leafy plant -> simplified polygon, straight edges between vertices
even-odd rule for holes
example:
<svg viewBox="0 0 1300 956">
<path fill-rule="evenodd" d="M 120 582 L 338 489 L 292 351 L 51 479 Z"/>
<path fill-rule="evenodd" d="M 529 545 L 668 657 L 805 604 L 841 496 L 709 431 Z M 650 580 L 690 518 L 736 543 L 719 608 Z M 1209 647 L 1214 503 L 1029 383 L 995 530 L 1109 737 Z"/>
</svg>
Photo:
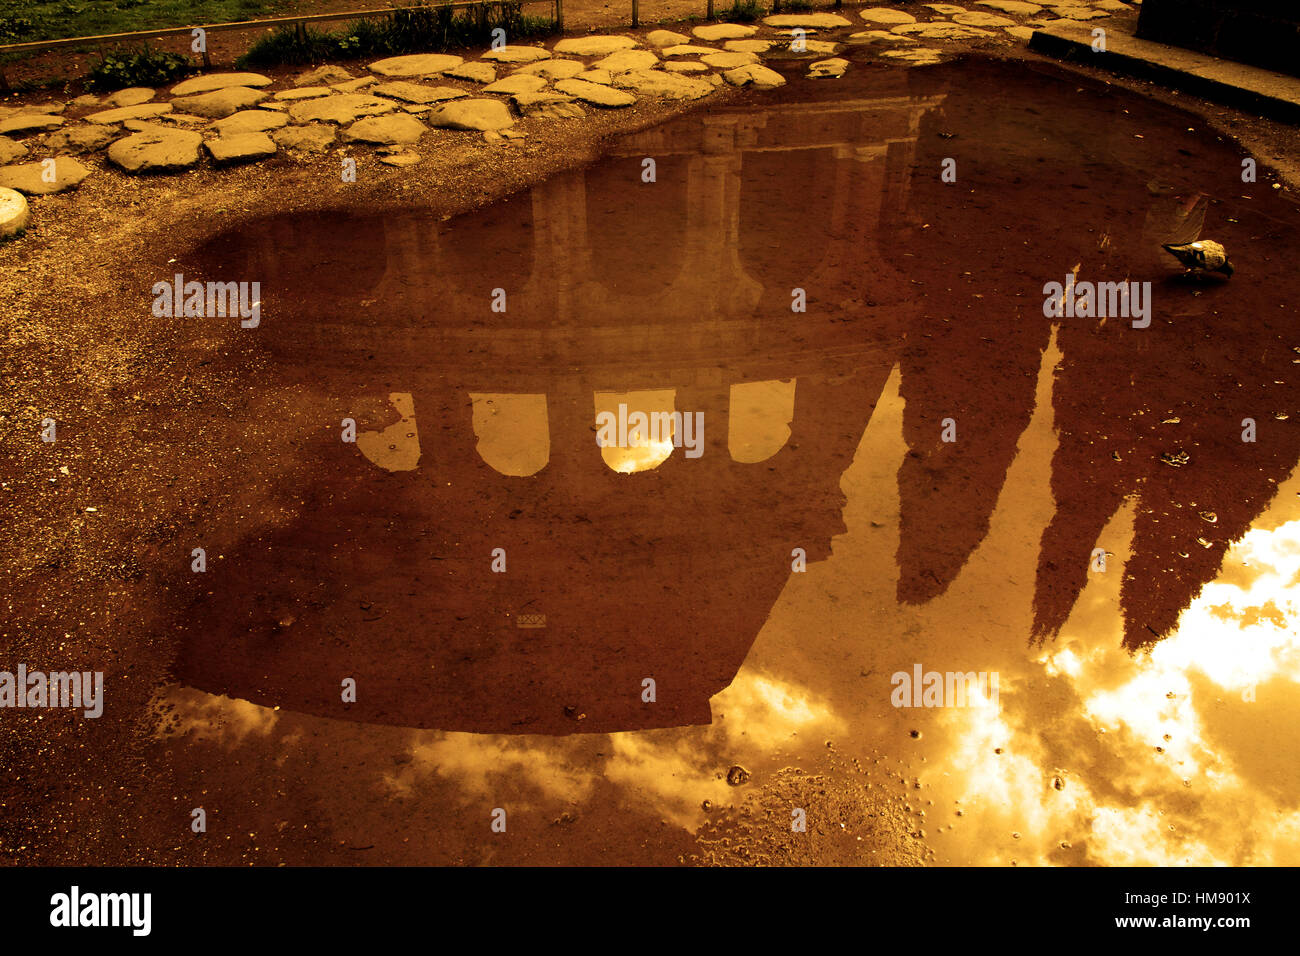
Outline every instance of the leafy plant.
<svg viewBox="0 0 1300 956">
<path fill-rule="evenodd" d="M 196 64 L 187 56 L 171 52 L 152 50 L 146 42 L 141 49 L 132 51 L 116 48 L 107 53 L 101 53 L 99 61 L 92 66 L 86 80 L 87 88 L 97 90 L 112 90 L 132 86 L 160 86 L 186 75 L 194 70 Z"/>
<path fill-rule="evenodd" d="M 757 20 L 765 14 L 765 7 L 757 0 L 734 0 L 733 5 L 730 9 L 721 11 L 719 18 L 724 21 L 747 22 Z"/>
</svg>

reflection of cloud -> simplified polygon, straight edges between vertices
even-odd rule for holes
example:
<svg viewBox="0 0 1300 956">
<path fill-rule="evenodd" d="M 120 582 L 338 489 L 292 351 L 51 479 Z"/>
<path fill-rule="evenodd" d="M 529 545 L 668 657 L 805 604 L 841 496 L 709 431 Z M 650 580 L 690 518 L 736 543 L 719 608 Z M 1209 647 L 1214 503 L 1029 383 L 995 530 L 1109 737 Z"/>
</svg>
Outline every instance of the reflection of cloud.
<svg viewBox="0 0 1300 956">
<path fill-rule="evenodd" d="M 733 763 L 748 764 L 815 731 L 823 735 L 844 730 L 845 722 L 832 713 L 827 702 L 807 689 L 744 668 L 730 686 L 711 699 L 714 722 L 706 728 L 613 734 L 610 739 L 615 753 L 604 770 L 605 777 L 626 787 L 628 793 L 648 800 L 656 812 L 666 814 L 683 827 L 693 830 L 699 821 L 699 807 L 705 799 L 722 804 L 731 788 L 718 777 L 718 770 Z"/>
<path fill-rule="evenodd" d="M 241 699 L 212 695 L 190 688 L 176 685 L 166 688 L 157 699 L 155 709 L 160 718 L 155 736 L 188 736 L 195 742 L 213 742 L 227 749 L 233 749 L 242 744 L 249 735 L 269 736 L 279 720 L 277 712 Z"/>
<path fill-rule="evenodd" d="M 981 829 L 1019 827 L 1025 840 L 1016 862 L 1054 862 L 1054 840 L 1066 840 L 1085 850 L 1089 861 L 1106 865 L 1271 865 L 1294 862 L 1300 849 L 1300 813 L 1295 812 L 1300 771 L 1300 688 L 1300 597 L 1290 585 L 1300 571 L 1300 520 L 1252 530 L 1226 554 L 1224 573 L 1182 613 L 1176 631 L 1149 651 L 1131 657 L 1115 640 L 1123 624 L 1118 607 L 1110 607 L 1111 627 L 1092 628 L 1086 640 L 1076 621 L 1066 628 L 1075 638 L 1047 648 L 1037 662 L 1042 678 L 1062 691 L 1025 704 L 1025 717 L 1014 722 L 985 710 L 956 711 L 948 722 L 958 738 L 942 769 L 960 775 L 965 801 L 979 805 Z M 1060 793 L 1043 782 L 1053 780 L 1050 743 L 1068 736 L 1073 764 Z M 964 862 L 1001 861 L 1002 852 L 992 850 L 988 857 Z M 1008 713 L 1015 713 L 1015 697 L 1003 691 Z"/>
<path fill-rule="evenodd" d="M 453 780 L 462 790 L 466 798 L 490 798 L 520 806 L 519 791 L 529 785 L 548 800 L 571 802 L 585 798 L 590 791 L 596 776 L 591 769 L 577 769 L 571 753 L 575 742 L 564 739 L 517 737 L 463 733 L 417 732 L 413 736 L 410 762 L 397 772 L 384 776 L 385 783 L 395 795 L 408 797 L 418 786 L 421 778 L 434 775 Z"/>
</svg>

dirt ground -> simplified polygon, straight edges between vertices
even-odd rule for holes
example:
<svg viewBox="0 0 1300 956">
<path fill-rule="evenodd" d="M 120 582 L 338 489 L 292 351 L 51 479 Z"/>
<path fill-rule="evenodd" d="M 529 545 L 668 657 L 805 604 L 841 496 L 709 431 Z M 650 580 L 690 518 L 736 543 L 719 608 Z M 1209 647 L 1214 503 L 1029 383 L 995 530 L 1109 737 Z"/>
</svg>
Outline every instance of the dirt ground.
<svg viewBox="0 0 1300 956">
<path fill-rule="evenodd" d="M 453 135 L 414 169 L 363 168 L 356 184 L 341 184 L 332 158 L 302 165 L 279 159 L 236 170 L 199 170 L 176 177 L 141 181 L 114 174 L 94 176 L 76 191 L 41 200 L 37 222 L 21 241 L 0 246 L 0 284 L 3 288 L 0 418 L 0 509 L 7 515 L 0 533 L 0 637 L 11 658 L 73 668 L 88 660 L 103 661 L 117 706 L 90 726 L 69 712 L 55 710 L 0 722 L 0 859 L 9 864 L 270 862 L 264 846 L 176 844 L 164 810 L 173 797 L 156 791 L 170 771 L 146 761 L 148 717 L 155 689 L 168 682 L 176 651 L 153 596 L 176 586 L 177 577 L 157 574 L 165 552 L 207 511 L 241 511 L 272 522 L 280 505 L 271 475 L 242 474 L 236 490 L 228 482 L 233 456 L 212 454 L 225 420 L 248 412 L 237 400 L 240 382 L 259 376 L 261 359 L 238 338 L 196 340 L 149 316 L 149 292 L 136 277 L 166 273 L 177 251 L 254 217 L 339 204 L 380 210 L 416 204 L 443 218 L 481 207 L 559 172 L 595 161 L 613 137 L 652 126 L 689 108 L 643 103 L 622 112 L 595 113 L 583 123 L 537 122 L 522 145 L 494 147 L 473 134 Z M 1300 131 L 1169 91 L 1083 69 L 1085 74 L 1190 110 L 1282 172 L 1294 189 L 1300 181 Z M 792 857 L 747 836 L 743 852 L 721 841 L 724 830 L 747 827 L 744 818 L 712 829 L 697 848 L 675 842 L 663 848 L 665 863 L 696 854 L 708 862 L 833 862 L 838 852 L 831 840 L 810 858 Z M 310 835 L 284 834 L 275 857 L 316 862 L 358 863 L 356 846 L 320 845 Z M 608 3 L 566 4 L 567 23 L 606 27 L 622 18 Z M 646 3 L 642 20 L 685 14 L 691 5 Z M 47 415 L 60 422 L 57 445 L 34 440 Z M 275 409 L 263 407 L 266 442 L 276 441 Z M 907 848 L 888 860 L 918 862 L 924 854 Z M 519 863 L 546 860 L 544 847 L 520 855 Z M 576 854 L 575 863 L 600 858 L 601 846 Z M 870 811 L 857 804 L 841 811 L 856 817 Z M 721 103 L 763 94 L 732 92 Z M 784 776 L 780 788 L 803 786 Z M 773 812 L 756 804 L 749 815 Z M 235 544 L 211 542 L 210 551 Z"/>
</svg>

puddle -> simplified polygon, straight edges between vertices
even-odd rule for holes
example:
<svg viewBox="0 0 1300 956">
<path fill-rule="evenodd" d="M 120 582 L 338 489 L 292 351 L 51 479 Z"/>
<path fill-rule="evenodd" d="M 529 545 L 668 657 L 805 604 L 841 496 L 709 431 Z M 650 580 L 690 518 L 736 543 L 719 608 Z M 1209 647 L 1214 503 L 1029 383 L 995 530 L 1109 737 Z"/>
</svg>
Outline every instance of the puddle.
<svg viewBox="0 0 1300 956">
<path fill-rule="evenodd" d="M 249 424 L 240 471 L 258 480 L 236 513 L 213 517 L 239 535 L 180 607 L 173 727 L 206 785 L 240 790 L 219 768 L 227 760 L 306 795 L 341 845 L 376 848 L 386 862 L 1295 863 L 1300 838 L 1296 604 L 1300 559 L 1297 392 L 1300 211 L 1266 185 L 1241 182 L 1241 151 L 1179 112 L 1045 69 L 972 61 L 905 73 L 865 68 L 686 117 L 620 141 L 605 160 L 458 219 L 345 210 L 269 219 L 215 238 L 182 263 L 187 276 L 262 282 L 258 344 L 295 411 L 282 422 Z M 1045 283 L 1150 281 L 1150 320 L 1044 315 Z M 960 706 L 894 707 L 900 677 L 932 672 L 996 674 L 996 706 L 977 692 Z M 1237 271 L 1230 281 L 1186 282 L 1159 243 L 1197 232 L 1228 247 Z M 263 803 L 249 791 L 245 811 L 282 830 L 305 813 L 284 794 Z M 496 806 L 516 812 L 515 841 L 492 843 L 487 814 Z M 407 821 L 434 816 L 447 825 L 416 834 Z M 341 701 L 343 679 L 356 680 L 356 702 Z M 807 835 L 784 822 L 806 810 Z"/>
</svg>

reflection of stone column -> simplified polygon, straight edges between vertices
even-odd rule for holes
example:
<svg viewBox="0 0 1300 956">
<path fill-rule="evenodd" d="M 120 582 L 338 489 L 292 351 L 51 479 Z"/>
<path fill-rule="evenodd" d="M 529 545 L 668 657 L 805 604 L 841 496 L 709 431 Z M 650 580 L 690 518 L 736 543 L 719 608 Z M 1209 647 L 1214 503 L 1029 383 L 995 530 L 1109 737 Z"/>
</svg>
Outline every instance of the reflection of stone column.
<svg viewBox="0 0 1300 956">
<path fill-rule="evenodd" d="M 583 172 L 578 170 L 555 176 L 531 190 L 534 230 L 534 268 L 524 291 L 529 303 L 553 303 L 553 314 L 558 321 L 569 322 L 582 317 L 579 289 L 591 274 L 590 251 L 586 225 L 586 187 Z"/>
<path fill-rule="evenodd" d="M 740 261 L 739 240 L 741 154 L 735 150 L 736 116 L 718 116 L 705 119 L 705 153 L 691 158 L 688 176 L 688 214 L 686 242 L 686 262 L 710 262 L 711 269 L 689 269 L 673 287 L 674 299 L 689 297 L 697 313 L 725 319 L 748 311 L 761 295 L 761 284 L 746 274 Z"/>
</svg>

